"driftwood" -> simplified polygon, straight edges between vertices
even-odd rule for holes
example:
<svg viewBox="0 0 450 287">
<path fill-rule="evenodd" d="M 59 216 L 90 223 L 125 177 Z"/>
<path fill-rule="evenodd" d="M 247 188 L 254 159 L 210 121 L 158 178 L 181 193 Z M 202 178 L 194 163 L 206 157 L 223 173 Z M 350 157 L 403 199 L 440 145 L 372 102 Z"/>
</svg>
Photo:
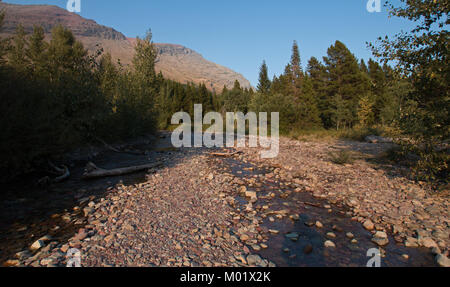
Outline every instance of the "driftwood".
<svg viewBox="0 0 450 287">
<path fill-rule="evenodd" d="M 308 202 L 302 202 L 303 204 L 314 207 L 320 208 L 323 207 L 319 204 L 316 204 Z"/>
<path fill-rule="evenodd" d="M 63 166 L 62 172 L 63 173 L 59 176 L 53 179 L 54 184 L 55 183 L 58 183 L 63 181 L 70 177 L 70 172 L 68 168 L 68 167 L 63 165 L 62 168 Z"/>
<path fill-rule="evenodd" d="M 62 169 L 54 164 L 50 161 L 48 161 L 49 166 L 54 170 L 49 172 L 58 176 L 54 178 L 50 178 L 50 176 L 46 176 L 38 180 L 37 184 L 41 186 L 45 186 L 49 185 L 53 183 L 58 183 L 63 181 L 69 178 L 71 174 L 70 175 L 70 171 L 68 167 L 64 165 L 62 165 Z"/>
<path fill-rule="evenodd" d="M 97 167 L 94 163 L 91 162 L 90 161 L 86 167 L 86 171 L 83 175 L 84 180 L 85 179 L 90 179 L 104 177 L 116 176 L 128 174 L 137 172 L 157 167 L 163 164 L 161 162 L 157 162 L 149 164 L 120 168 L 108 170 Z"/>
<path fill-rule="evenodd" d="M 237 154 L 241 154 L 243 152 L 241 151 L 234 151 L 236 152 L 228 153 L 210 153 L 211 156 L 224 157 L 229 157 L 233 156 Z"/>
<path fill-rule="evenodd" d="M 118 153 L 123 153 L 135 155 L 144 155 L 145 153 L 146 152 L 138 151 L 129 151 L 131 150 L 122 151 L 110 145 L 101 139 L 96 137 L 95 139 L 101 143 L 107 148 L 112 151 Z"/>
</svg>

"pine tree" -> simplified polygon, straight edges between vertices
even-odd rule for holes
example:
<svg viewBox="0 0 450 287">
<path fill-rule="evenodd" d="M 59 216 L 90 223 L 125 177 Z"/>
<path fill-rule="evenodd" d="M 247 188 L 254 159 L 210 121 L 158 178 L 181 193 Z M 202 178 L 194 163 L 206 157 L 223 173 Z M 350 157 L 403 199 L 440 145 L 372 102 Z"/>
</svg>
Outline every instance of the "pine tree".
<svg viewBox="0 0 450 287">
<path fill-rule="evenodd" d="M 265 61 L 264 60 L 260 68 L 259 78 L 259 82 L 257 87 L 257 91 L 260 93 L 265 94 L 269 93 L 271 86 L 271 82 L 268 76 L 268 68 Z"/>
<path fill-rule="evenodd" d="M 317 128 L 322 126 L 320 117 L 320 113 L 318 108 L 317 97 L 317 93 L 314 91 L 312 79 L 306 76 L 305 76 L 303 80 L 303 91 L 297 106 L 297 122 L 299 128 L 305 130 Z"/>
<path fill-rule="evenodd" d="M 45 53 L 48 47 L 48 43 L 45 42 L 45 38 L 44 29 L 40 26 L 34 26 L 33 32 L 29 38 L 29 45 L 27 51 L 27 57 L 31 60 L 32 70 L 36 74 L 41 72 L 45 69 L 46 61 L 46 55 Z"/>
<path fill-rule="evenodd" d="M 299 50 L 298 45 L 296 41 L 293 42 L 292 52 L 290 64 L 285 68 L 285 74 L 286 78 L 289 83 L 288 90 L 292 95 L 296 97 L 300 97 L 302 90 L 302 82 L 304 74 L 301 65 L 301 59 Z"/>
<path fill-rule="evenodd" d="M 367 66 L 364 60 L 365 59 L 361 59 L 360 64 L 359 64 L 361 72 L 366 73 L 364 74 L 369 74 L 369 71 Z"/>
<path fill-rule="evenodd" d="M 15 34 L 13 38 L 13 42 L 9 50 L 9 63 L 15 70 L 19 71 L 23 71 L 27 69 L 29 63 L 26 54 L 27 41 L 26 37 L 26 33 L 23 26 L 19 24 L 16 29 Z"/>
<path fill-rule="evenodd" d="M 341 99 L 344 101 L 343 105 L 338 107 L 346 109 L 345 111 L 333 112 L 340 115 L 339 117 L 334 116 L 334 119 L 338 119 L 340 122 L 334 121 L 334 125 L 342 127 L 342 123 L 345 122 L 345 127 L 351 127 L 357 123 L 357 115 L 358 105 L 360 97 L 368 92 L 370 87 L 370 83 L 367 77 L 362 73 L 355 57 L 342 42 L 336 41 L 335 45 L 333 45 L 327 50 L 327 55 L 324 59 L 329 79 L 328 78 L 327 89 L 328 97 L 335 100 Z M 340 118 L 345 115 L 345 119 Z M 335 109 L 338 105 L 334 105 Z"/>
<path fill-rule="evenodd" d="M 312 87 L 322 123 L 323 126 L 328 128 L 332 126 L 330 119 L 331 119 L 330 112 L 331 102 L 327 92 L 327 84 L 328 76 L 326 72 L 326 68 L 313 56 L 308 62 L 307 70 L 307 74 L 311 82 Z"/>
<path fill-rule="evenodd" d="M 371 82 L 371 91 L 374 96 L 374 113 L 375 121 L 384 125 L 386 120 L 381 115 L 381 111 L 385 109 L 385 107 L 389 105 L 390 101 L 386 92 L 387 85 L 385 73 L 380 65 L 376 62 L 371 59 L 368 61 L 369 67 L 369 75 Z"/>
<path fill-rule="evenodd" d="M 7 47 L 7 40 L 5 39 L 0 38 L 0 65 L 3 65 L 5 62 L 4 57 L 6 53 Z M 3 26 L 5 15 L 4 11 L 0 11 L 0 33 L 1 31 Z"/>
<path fill-rule="evenodd" d="M 373 124 L 374 117 L 373 108 L 374 104 L 373 103 L 368 95 L 365 95 L 360 99 L 359 104 L 358 114 L 359 124 L 363 127 L 368 127 Z"/>
</svg>

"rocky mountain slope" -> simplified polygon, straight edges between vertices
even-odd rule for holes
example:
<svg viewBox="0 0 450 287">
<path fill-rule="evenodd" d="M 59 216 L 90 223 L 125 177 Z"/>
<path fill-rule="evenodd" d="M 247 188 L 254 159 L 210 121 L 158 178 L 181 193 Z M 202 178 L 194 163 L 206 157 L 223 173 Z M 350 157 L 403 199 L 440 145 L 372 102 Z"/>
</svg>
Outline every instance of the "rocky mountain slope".
<svg viewBox="0 0 450 287">
<path fill-rule="evenodd" d="M 34 25 L 43 26 L 48 37 L 53 27 L 57 25 L 62 25 L 71 29 L 77 38 L 91 51 L 95 51 L 100 46 L 106 51 L 111 53 L 114 59 L 120 59 L 122 64 L 129 65 L 133 56 L 135 39 L 129 38 L 112 28 L 101 25 L 92 20 L 86 19 L 74 13 L 69 12 L 56 6 L 44 5 L 20 5 L 0 3 L 0 10 L 6 10 L 6 17 L 1 36 L 11 36 L 20 22 L 27 32 L 31 32 Z M 156 66 L 157 72 L 162 71 L 165 77 L 183 83 L 191 82 L 198 83 L 204 83 L 211 90 L 220 92 L 224 85 L 229 87 L 233 86 L 235 80 L 238 80 L 243 87 L 250 87 L 249 81 L 239 74 L 230 69 L 207 60 L 195 51 L 180 45 L 156 43 L 159 58 Z"/>
</svg>

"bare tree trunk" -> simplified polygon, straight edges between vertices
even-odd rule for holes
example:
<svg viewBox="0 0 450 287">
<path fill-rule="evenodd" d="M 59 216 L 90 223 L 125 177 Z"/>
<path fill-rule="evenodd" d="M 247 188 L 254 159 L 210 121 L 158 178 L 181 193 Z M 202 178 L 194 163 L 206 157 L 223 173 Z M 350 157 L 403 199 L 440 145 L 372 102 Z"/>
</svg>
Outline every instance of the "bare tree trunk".
<svg viewBox="0 0 450 287">
<path fill-rule="evenodd" d="M 162 163 L 161 162 L 157 162 L 149 164 L 120 168 L 108 170 L 100 168 L 99 168 L 94 164 L 91 162 L 86 166 L 86 171 L 83 175 L 84 180 L 85 179 L 90 179 L 104 177 L 116 176 L 128 174 L 137 172 L 157 167 L 162 165 Z"/>
</svg>

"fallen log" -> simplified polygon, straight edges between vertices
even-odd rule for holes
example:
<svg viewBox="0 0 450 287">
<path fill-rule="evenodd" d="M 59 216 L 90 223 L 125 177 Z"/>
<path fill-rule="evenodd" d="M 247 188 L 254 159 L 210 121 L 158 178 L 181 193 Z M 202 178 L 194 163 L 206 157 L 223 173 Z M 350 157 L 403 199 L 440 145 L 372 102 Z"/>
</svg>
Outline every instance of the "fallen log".
<svg viewBox="0 0 450 287">
<path fill-rule="evenodd" d="M 157 162 L 149 164 L 120 168 L 108 170 L 97 167 L 94 163 L 90 162 L 89 162 L 86 168 L 86 172 L 83 175 L 83 179 L 90 179 L 103 177 L 118 176 L 137 172 L 157 167 L 163 164 L 161 162 Z"/>
<path fill-rule="evenodd" d="M 228 153 L 210 153 L 211 156 L 224 157 L 229 157 L 233 156 L 237 154 L 241 154 L 243 152 L 241 151 L 234 151 L 236 152 Z"/>
</svg>

